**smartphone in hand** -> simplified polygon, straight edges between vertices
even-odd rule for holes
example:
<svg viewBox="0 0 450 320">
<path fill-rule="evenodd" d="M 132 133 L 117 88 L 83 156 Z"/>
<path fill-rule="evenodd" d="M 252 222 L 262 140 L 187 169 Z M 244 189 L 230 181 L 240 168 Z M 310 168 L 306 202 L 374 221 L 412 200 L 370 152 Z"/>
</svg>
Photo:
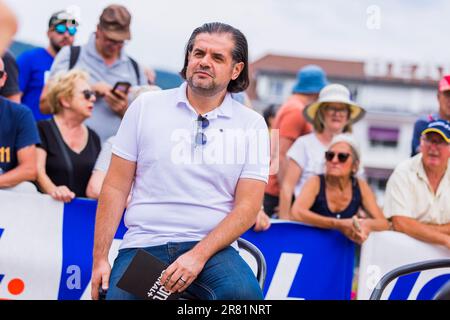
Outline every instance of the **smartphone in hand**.
<svg viewBox="0 0 450 320">
<path fill-rule="evenodd" d="M 128 93 L 131 87 L 131 83 L 123 81 L 120 81 L 116 83 L 111 91 L 114 95 L 119 96 L 117 92 L 119 91 L 125 94 L 129 94 Z"/>
</svg>

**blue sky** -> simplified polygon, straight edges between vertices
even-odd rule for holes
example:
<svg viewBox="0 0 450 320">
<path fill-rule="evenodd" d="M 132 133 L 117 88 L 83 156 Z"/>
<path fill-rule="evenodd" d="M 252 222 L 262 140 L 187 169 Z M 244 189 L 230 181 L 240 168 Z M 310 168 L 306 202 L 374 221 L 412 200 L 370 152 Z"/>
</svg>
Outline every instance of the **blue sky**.
<svg viewBox="0 0 450 320">
<path fill-rule="evenodd" d="M 126 0 L 118 0 L 114 2 L 126 5 L 133 15 L 133 38 L 126 50 L 140 62 L 153 67 L 160 67 L 175 71 L 182 66 L 184 45 L 193 29 L 205 22 L 214 21 L 221 21 L 229 23 L 241 29 L 249 40 L 251 61 L 268 53 L 344 59 L 354 59 L 366 61 L 375 59 L 428 64 L 441 64 L 450 67 L 450 44 L 446 31 L 448 18 L 450 14 L 450 1 L 440 0 L 427 1 L 423 0 L 231 0 L 224 1 L 212 0 L 166 0 L 162 1 Z M 33 1 L 29 0 L 6 0 L 19 16 L 20 28 L 16 38 L 44 46 L 46 45 L 46 30 L 48 19 L 52 12 L 76 4 L 81 10 L 82 25 L 76 41 L 81 44 L 86 41 L 90 33 L 94 30 L 102 9 L 113 2 L 100 0 L 61 0 L 57 2 L 48 0 Z M 373 7 L 378 13 L 374 15 Z"/>
</svg>

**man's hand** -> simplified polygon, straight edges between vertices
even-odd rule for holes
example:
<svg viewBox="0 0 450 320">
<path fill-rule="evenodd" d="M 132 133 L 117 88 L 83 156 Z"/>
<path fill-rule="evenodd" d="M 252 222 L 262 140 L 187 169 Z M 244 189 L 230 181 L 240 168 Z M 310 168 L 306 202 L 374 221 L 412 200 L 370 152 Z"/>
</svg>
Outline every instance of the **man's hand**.
<svg viewBox="0 0 450 320">
<path fill-rule="evenodd" d="M 114 94 L 110 91 L 109 91 L 105 94 L 104 98 L 106 102 L 112 110 L 122 118 L 124 115 L 128 107 L 128 95 L 120 91 L 116 91 L 115 90 L 116 94 Z"/>
<path fill-rule="evenodd" d="M 49 193 L 49 194 L 51 197 L 58 201 L 61 201 L 67 203 L 72 201 L 75 197 L 75 193 L 74 193 L 66 186 L 58 186 Z"/>
<path fill-rule="evenodd" d="M 92 277 L 91 296 L 93 300 L 99 300 L 99 292 L 100 284 L 103 290 L 107 291 L 109 287 L 109 280 L 111 272 L 111 267 L 107 259 L 98 260 L 98 261 L 94 258 Z"/>
<path fill-rule="evenodd" d="M 195 280 L 202 270 L 207 261 L 205 261 L 201 258 L 195 254 L 196 253 L 192 250 L 182 255 L 172 264 L 166 269 L 161 280 L 161 282 L 164 286 L 167 291 L 173 292 L 182 292 L 188 288 L 191 283 Z"/>
<path fill-rule="evenodd" d="M 261 209 L 258 213 L 256 220 L 255 226 L 254 226 L 253 230 L 257 232 L 264 231 L 268 230 L 270 228 L 271 224 L 270 219 L 265 212 Z"/>
<path fill-rule="evenodd" d="M 110 91 L 114 88 L 112 86 L 104 82 L 99 82 L 93 85 L 92 84 L 92 89 L 96 94 L 97 95 L 103 97 L 107 95 L 107 93 L 112 92 Z"/>
</svg>

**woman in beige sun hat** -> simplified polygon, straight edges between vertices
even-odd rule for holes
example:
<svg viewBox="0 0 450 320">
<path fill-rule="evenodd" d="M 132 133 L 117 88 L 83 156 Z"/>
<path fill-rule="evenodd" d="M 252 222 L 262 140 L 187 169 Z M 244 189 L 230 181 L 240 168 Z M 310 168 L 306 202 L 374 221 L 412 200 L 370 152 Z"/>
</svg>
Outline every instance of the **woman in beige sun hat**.
<svg viewBox="0 0 450 320">
<path fill-rule="evenodd" d="M 330 84 L 322 89 L 319 95 L 318 101 L 309 105 L 308 107 L 304 109 L 304 115 L 307 120 L 312 123 L 315 124 L 318 120 L 321 121 L 318 111 L 323 105 L 335 104 L 346 105 L 349 109 L 350 113 L 349 114 L 348 124 L 350 125 L 360 120 L 365 114 L 365 110 L 355 102 L 351 100 L 350 96 L 350 92 L 345 86 L 338 84 Z"/>
<path fill-rule="evenodd" d="M 307 106 L 303 112 L 306 119 L 313 124 L 314 132 L 297 139 L 287 153 L 288 159 L 288 163 L 285 176 L 281 184 L 279 211 L 279 217 L 282 219 L 289 219 L 293 196 L 298 196 L 304 184 L 311 176 L 324 173 L 325 162 L 323 156 L 334 136 L 343 133 L 351 133 L 353 124 L 362 118 L 366 111 L 350 98 L 350 92 L 345 86 L 338 84 L 330 84 L 323 88 L 320 92 L 318 101 Z"/>
</svg>

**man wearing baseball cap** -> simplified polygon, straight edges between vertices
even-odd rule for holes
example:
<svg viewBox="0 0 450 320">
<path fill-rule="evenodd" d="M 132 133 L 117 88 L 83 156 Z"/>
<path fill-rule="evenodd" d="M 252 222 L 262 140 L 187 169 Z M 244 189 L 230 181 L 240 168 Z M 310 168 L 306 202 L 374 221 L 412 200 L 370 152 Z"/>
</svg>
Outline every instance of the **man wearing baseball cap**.
<svg viewBox="0 0 450 320">
<path fill-rule="evenodd" d="M 50 80 L 59 72 L 77 68 L 86 71 L 90 76 L 93 88 L 98 96 L 91 117 L 85 123 L 96 132 L 104 143 L 111 136 L 116 134 L 123 116 L 128 107 L 128 94 L 126 88 L 122 91 L 118 90 L 112 91 L 117 82 L 127 82 L 133 86 L 147 85 L 147 79 L 144 72 L 144 68 L 138 65 L 136 61 L 126 55 L 124 47 L 127 41 L 131 39 L 130 25 L 131 21 L 131 14 L 123 5 L 110 5 L 104 9 L 100 17 L 96 32 L 92 34 L 87 44 L 80 47 L 65 47 L 56 57 L 50 72 Z M 50 113 L 50 108 L 46 100 L 46 90 L 42 93 L 40 109 L 44 113 Z"/>
<path fill-rule="evenodd" d="M 439 104 L 439 109 L 438 113 L 427 115 L 429 116 L 419 118 L 415 123 L 412 144 L 412 150 L 411 155 L 413 156 L 419 152 L 420 138 L 422 132 L 426 127 L 429 121 L 433 120 L 442 119 L 450 122 L 450 75 L 446 75 L 441 79 L 439 83 L 438 92 L 437 96 Z"/>
<path fill-rule="evenodd" d="M 450 168 L 449 164 L 450 154 L 450 122 L 441 119 L 429 122 L 421 134 L 420 143 L 420 153 L 398 165 L 394 172 L 389 179 L 387 185 L 384 210 L 385 216 L 392 221 L 393 229 L 425 242 L 442 245 L 450 249 Z"/>
<path fill-rule="evenodd" d="M 55 57 L 64 46 L 71 46 L 74 42 L 79 22 L 73 13 L 68 9 L 56 12 L 49 19 L 47 35 L 49 42 L 47 48 L 36 48 L 23 52 L 17 59 L 17 64 L 19 68 L 19 83 L 22 94 L 22 103 L 29 107 L 33 113 L 34 117 L 36 121 L 49 118 L 49 116 L 45 115 L 40 112 L 39 103 L 40 98 L 45 82 L 47 76 Z"/>
</svg>

